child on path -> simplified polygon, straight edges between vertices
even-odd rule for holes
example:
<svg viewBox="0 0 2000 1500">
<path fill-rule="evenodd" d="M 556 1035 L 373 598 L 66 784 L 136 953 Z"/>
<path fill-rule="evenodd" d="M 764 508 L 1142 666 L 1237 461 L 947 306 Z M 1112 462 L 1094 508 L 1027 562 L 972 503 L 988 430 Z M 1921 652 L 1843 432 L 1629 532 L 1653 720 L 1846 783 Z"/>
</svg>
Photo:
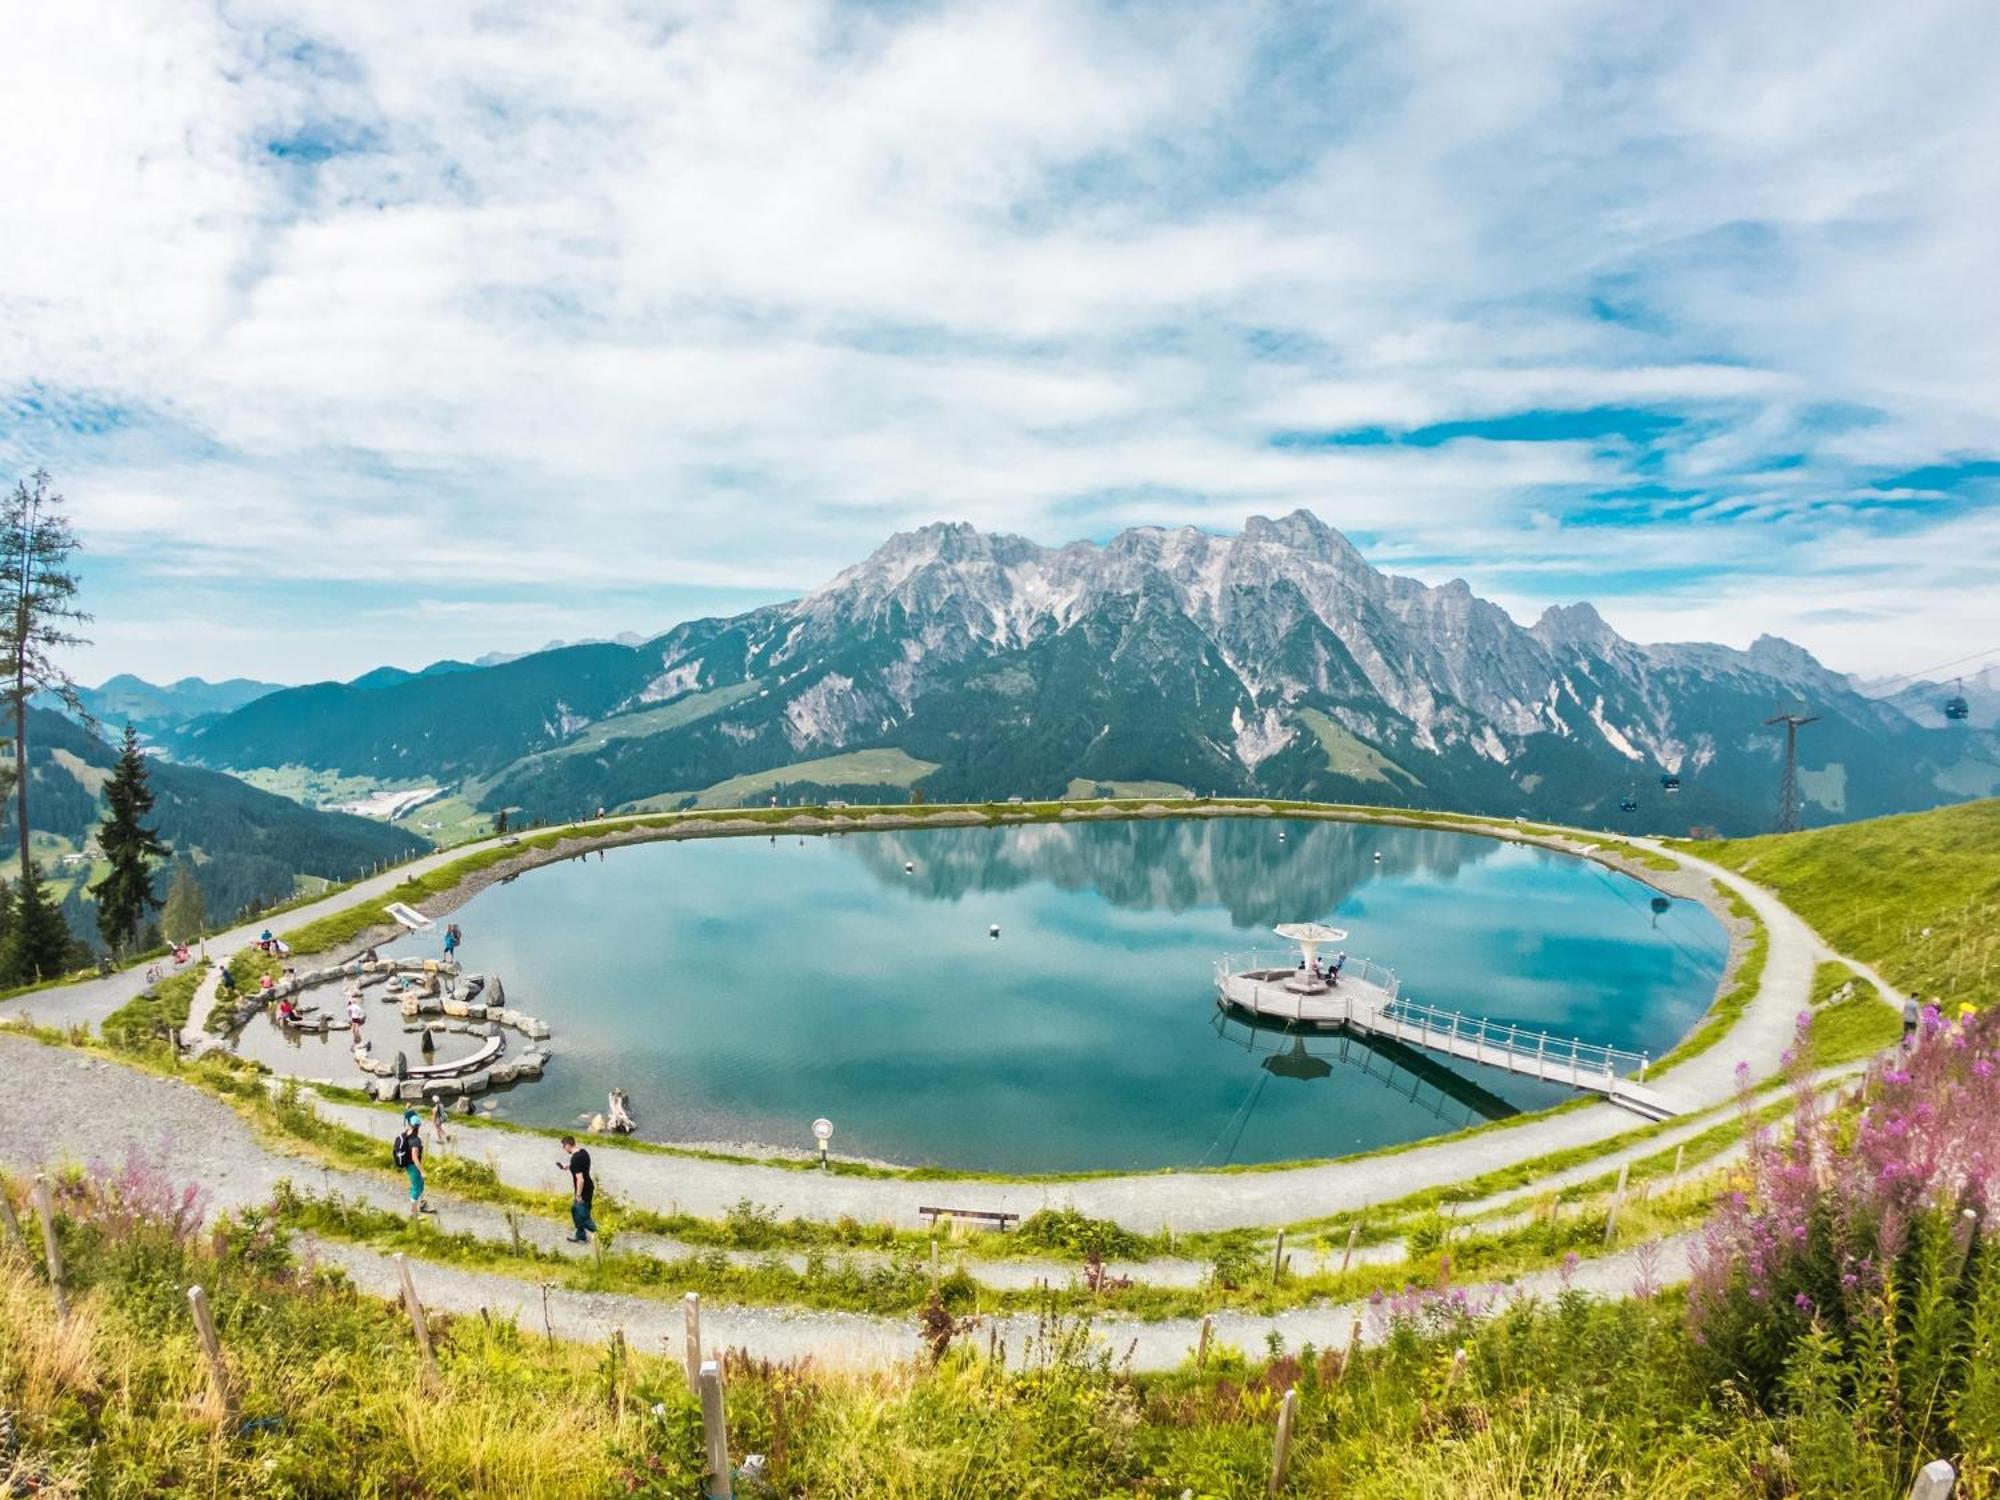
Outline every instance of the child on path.
<svg viewBox="0 0 2000 1500">
<path fill-rule="evenodd" d="M 361 1045 L 365 1012 L 358 992 L 350 991 L 346 999 L 346 1012 L 353 1043 L 357 1047 Z"/>
<path fill-rule="evenodd" d="M 427 1202 L 424 1176 L 422 1165 L 424 1150 L 420 1117 L 414 1108 L 404 1111 L 405 1128 L 392 1146 L 392 1157 L 396 1165 L 404 1169 L 409 1180 L 412 1217 L 435 1211 Z"/>
<path fill-rule="evenodd" d="M 441 1095 L 434 1093 L 431 1096 L 431 1108 L 433 1129 L 437 1142 L 441 1144 L 448 1142 L 447 1125 L 447 1110 Z"/>
<path fill-rule="evenodd" d="M 598 1231 L 592 1213 L 594 1190 L 591 1159 L 588 1150 L 577 1146 L 574 1136 L 564 1136 L 560 1144 L 568 1159 L 557 1164 L 570 1173 L 573 1192 L 571 1211 L 574 1232 L 569 1238 L 572 1243 L 588 1243 L 590 1234 Z"/>
</svg>

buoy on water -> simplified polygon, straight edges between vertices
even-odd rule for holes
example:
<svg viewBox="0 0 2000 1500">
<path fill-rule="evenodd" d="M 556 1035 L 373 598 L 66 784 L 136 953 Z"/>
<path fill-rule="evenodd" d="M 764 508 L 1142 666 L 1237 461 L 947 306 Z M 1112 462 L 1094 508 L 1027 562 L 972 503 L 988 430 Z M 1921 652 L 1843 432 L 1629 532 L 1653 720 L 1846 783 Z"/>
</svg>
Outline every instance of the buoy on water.
<svg viewBox="0 0 2000 1500">
<path fill-rule="evenodd" d="M 1374 852 L 1373 858 L 1374 862 L 1381 862 L 1382 858 L 1381 851 Z"/>
<path fill-rule="evenodd" d="M 905 874 L 913 873 L 916 867 L 913 861 L 905 863 L 904 870 Z"/>
<path fill-rule="evenodd" d="M 1000 936 L 1000 925 L 996 923 L 989 926 L 989 937 L 996 939 Z"/>
</svg>

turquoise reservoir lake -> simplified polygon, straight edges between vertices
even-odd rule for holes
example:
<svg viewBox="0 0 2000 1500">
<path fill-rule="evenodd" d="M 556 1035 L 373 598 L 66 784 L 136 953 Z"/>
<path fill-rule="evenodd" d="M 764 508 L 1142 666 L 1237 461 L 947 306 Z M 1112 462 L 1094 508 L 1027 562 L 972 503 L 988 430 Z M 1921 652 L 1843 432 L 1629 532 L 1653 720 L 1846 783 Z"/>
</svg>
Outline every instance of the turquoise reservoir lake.
<svg viewBox="0 0 2000 1500">
<path fill-rule="evenodd" d="M 552 1024 L 554 1060 L 543 1080 L 495 1097 L 503 1116 L 534 1124 L 570 1125 L 625 1087 L 647 1139 L 808 1146 L 815 1116 L 835 1121 L 835 1151 L 905 1163 L 1012 1172 L 1190 1167 L 1337 1155 L 1411 1140 L 1568 1097 L 1568 1092 L 1489 1069 L 1322 1035 L 1302 1040 L 1219 1017 L 1212 968 L 1224 953 L 1281 949 L 1273 923 L 1319 919 L 1351 930 L 1347 950 L 1396 969 L 1406 998 L 1660 1056 L 1710 1003 L 1727 948 L 1720 924 L 1692 902 L 1653 912 L 1651 888 L 1584 861 L 1468 835 L 1342 823 L 1223 819 L 1101 822 L 654 843 L 546 866 L 480 893 L 457 912 L 467 969 L 500 974 L 511 1002 Z M 386 951 L 434 954 L 439 938 L 427 932 Z"/>
</svg>

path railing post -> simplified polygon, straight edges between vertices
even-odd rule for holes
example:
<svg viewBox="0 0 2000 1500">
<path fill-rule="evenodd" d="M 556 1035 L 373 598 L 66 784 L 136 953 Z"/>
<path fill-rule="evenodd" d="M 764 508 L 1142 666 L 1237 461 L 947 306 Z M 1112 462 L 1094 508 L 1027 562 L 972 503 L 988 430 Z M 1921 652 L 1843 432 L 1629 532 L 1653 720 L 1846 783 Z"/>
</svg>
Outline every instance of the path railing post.
<svg viewBox="0 0 2000 1500">
<path fill-rule="evenodd" d="M 47 1269 L 58 1317 L 67 1317 L 67 1301 L 63 1283 L 63 1267 L 60 1246 L 56 1231 L 50 1185 L 45 1173 L 37 1173 L 35 1181 L 34 1195 L 37 1213 L 42 1229 Z"/>
<path fill-rule="evenodd" d="M 1358 1219 L 1350 1228 L 1340 1269 L 1344 1273 L 1349 1269 L 1355 1249 L 1361 1225 Z"/>
<path fill-rule="evenodd" d="M 721 1365 L 710 1359 L 699 1364 L 698 1383 L 707 1471 L 703 1493 L 706 1500 L 733 1500 L 733 1483 L 728 1444 Z"/>
<path fill-rule="evenodd" d="M 1677 1146 L 1671 1184 L 1671 1189 L 1676 1191 L 1680 1188 L 1684 1154 L 1685 1150 L 1685 1142 Z"/>
<path fill-rule="evenodd" d="M 1273 1285 L 1277 1284 L 1281 1275 L 1284 1257 L 1285 1231 L 1281 1228 L 1277 1234 L 1274 1248 L 1271 1272 L 1271 1281 Z"/>
<path fill-rule="evenodd" d="M 1628 1181 L 1629 1163 L 1621 1164 L 1616 1186 L 1607 1215 L 1607 1222 L 1603 1242 L 1606 1247 L 1611 1245 L 1615 1235 L 1618 1216 Z"/>
<path fill-rule="evenodd" d="M 4 1227 L 9 1248 L 21 1252 L 24 1256 L 28 1253 L 27 1243 L 8 1190 L 4 1183 L 0 1181 L 0 1227 Z"/>
<path fill-rule="evenodd" d="M 690 1390 L 698 1392 L 700 1388 L 700 1378 L 701 1360 L 700 1301 L 698 1293 L 689 1292 L 683 1299 L 685 1345 L 685 1365 Z"/>
<path fill-rule="evenodd" d="M 397 1251 L 393 1257 L 406 1309 L 424 1366 L 426 1379 L 435 1387 L 442 1384 L 431 1341 L 426 1315 L 415 1288 L 411 1272 L 405 1254 Z"/>
<path fill-rule="evenodd" d="M 1213 1315 L 1204 1315 L 1200 1324 L 1196 1353 L 1196 1365 L 1198 1371 L 1204 1368 L 1213 1332 Z"/>
<path fill-rule="evenodd" d="M 189 1287 L 187 1294 L 197 1332 L 206 1360 L 212 1389 L 226 1421 L 234 1415 L 234 1394 L 210 1307 L 204 1289 L 197 1285 Z"/>
<path fill-rule="evenodd" d="M 1280 1408 L 1274 1444 L 1272 1466 L 1267 1492 L 1271 1497 L 1281 1493 L 1285 1480 L 1297 1401 L 1296 1388 L 1287 1389 Z"/>
</svg>

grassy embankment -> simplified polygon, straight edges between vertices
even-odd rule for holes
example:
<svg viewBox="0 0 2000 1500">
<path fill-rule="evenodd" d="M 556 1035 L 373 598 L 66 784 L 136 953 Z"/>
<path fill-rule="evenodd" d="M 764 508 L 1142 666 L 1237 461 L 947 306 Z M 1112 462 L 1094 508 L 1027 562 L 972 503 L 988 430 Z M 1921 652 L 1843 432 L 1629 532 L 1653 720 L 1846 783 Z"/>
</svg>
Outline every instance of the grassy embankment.
<svg viewBox="0 0 2000 1500">
<path fill-rule="evenodd" d="M 1834 948 L 1870 963 L 1904 994 L 1916 993 L 1953 1011 L 1962 1003 L 1986 1006 L 2000 990 L 2000 798 L 1941 809 L 1778 836 L 1684 845 L 1690 852 L 1735 869 L 1774 891 Z"/>
<path fill-rule="evenodd" d="M 1086 1500 L 1103 1495 L 1249 1500 L 1269 1492 L 1273 1433 L 1284 1391 L 1298 1392 L 1286 1494 L 1378 1497 L 1640 1496 L 1676 1500 L 1727 1494 L 1901 1496 L 1917 1459 L 1895 1432 L 1857 1423 L 1805 1382 L 1840 1378 L 1821 1349 L 1806 1347 L 1786 1401 L 1761 1402 L 1729 1383 L 1688 1334 L 1680 1300 L 1669 1293 L 1601 1304 L 1569 1292 L 1481 1321 L 1478 1300 L 1431 1292 L 1386 1302 L 1369 1320 L 1390 1334 L 1380 1349 L 1214 1349 L 1170 1373 L 1137 1377 L 1087 1339 L 1087 1324 L 1047 1308 L 1027 1341 L 1008 1348 L 935 1306 L 918 1322 L 938 1355 L 875 1373 L 736 1356 L 725 1361 L 730 1455 L 765 1454 L 771 1493 L 830 1499 Z M 0 1485 L 57 1495 L 592 1497 L 695 1494 L 703 1471 L 700 1418 L 678 1351 L 549 1343 L 500 1319 L 429 1314 L 437 1373 L 426 1369 L 404 1312 L 294 1258 L 282 1229 L 253 1214 L 198 1233 L 178 1194 L 140 1169 L 115 1182 L 65 1180 L 58 1216 L 71 1308 L 61 1317 L 37 1266 L 15 1246 L 0 1247 L 0 1403 L 12 1418 Z M 1991 1402 L 1959 1359 L 1940 1390 L 1964 1443 L 1969 1495 L 1991 1494 Z M 220 1334 L 230 1409 L 216 1398 L 189 1319 L 185 1288 L 204 1287 Z"/>
</svg>

